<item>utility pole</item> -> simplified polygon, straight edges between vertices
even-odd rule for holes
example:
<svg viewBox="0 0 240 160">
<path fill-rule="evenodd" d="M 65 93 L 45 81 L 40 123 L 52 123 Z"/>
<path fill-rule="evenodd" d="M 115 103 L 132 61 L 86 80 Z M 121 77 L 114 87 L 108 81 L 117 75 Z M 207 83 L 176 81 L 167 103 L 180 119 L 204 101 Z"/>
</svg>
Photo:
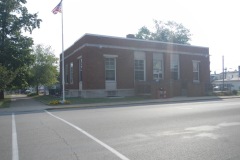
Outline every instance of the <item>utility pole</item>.
<svg viewBox="0 0 240 160">
<path fill-rule="evenodd" d="M 222 85 L 223 85 L 222 88 L 222 93 L 224 90 L 224 79 L 225 75 L 224 70 L 224 56 L 222 56 L 222 70 L 223 74 Z"/>
</svg>

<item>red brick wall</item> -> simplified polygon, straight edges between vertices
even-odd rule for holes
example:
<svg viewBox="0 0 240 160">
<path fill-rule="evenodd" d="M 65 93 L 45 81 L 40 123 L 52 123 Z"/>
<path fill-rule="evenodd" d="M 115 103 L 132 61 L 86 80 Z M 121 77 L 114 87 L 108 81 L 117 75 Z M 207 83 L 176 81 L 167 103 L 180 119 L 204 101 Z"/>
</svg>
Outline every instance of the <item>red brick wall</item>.
<svg viewBox="0 0 240 160">
<path fill-rule="evenodd" d="M 117 55 L 116 62 L 116 73 L 117 89 L 134 89 L 134 50 L 119 49 L 115 49 L 92 47 L 85 47 L 79 51 L 74 54 L 70 56 L 65 60 L 65 64 L 69 66 L 72 61 L 74 63 L 73 68 L 74 71 L 73 75 L 74 79 L 74 83 L 65 85 L 66 89 L 79 89 L 79 61 L 77 58 L 81 55 L 83 59 L 83 90 L 100 89 L 105 89 L 105 73 L 104 54 Z M 159 87 L 164 87 L 167 91 L 167 97 L 177 96 L 181 96 L 182 89 L 187 89 L 188 95 L 204 95 L 204 84 L 210 83 L 209 62 L 209 58 L 204 56 L 185 54 L 179 54 L 180 66 L 180 80 L 171 80 L 170 63 L 170 53 L 163 53 L 164 63 L 164 80 L 160 80 Z M 121 47 L 123 42 L 126 46 L 130 46 L 126 41 L 116 39 L 110 42 L 108 38 L 99 38 L 93 39 L 89 37 L 85 37 L 84 41 L 79 41 L 67 50 L 67 55 L 75 50 L 82 45 L 87 38 L 90 41 L 115 45 L 117 46 L 119 41 L 121 41 Z M 145 52 L 146 54 L 146 82 L 153 82 L 153 53 L 149 52 Z M 200 61 L 200 83 L 193 83 L 193 69 L 192 62 L 193 60 Z M 175 51 L 176 47 L 184 51 L 188 51 L 195 50 L 194 47 L 190 47 L 188 50 L 186 46 L 175 45 L 175 48 L 169 48 Z M 158 48 L 159 43 L 155 44 L 148 43 L 146 47 L 154 47 Z M 206 48 L 197 48 L 196 51 L 204 51 L 209 50 Z M 143 42 L 139 42 L 129 41 L 135 45 L 143 44 Z M 68 71 L 70 74 L 70 67 Z M 79 46 L 76 46 L 77 43 Z"/>
<path fill-rule="evenodd" d="M 194 55 L 196 56 L 190 55 L 180 55 L 180 63 L 181 79 L 185 81 L 192 81 L 193 79 L 193 66 L 192 61 L 195 60 L 200 62 L 200 66 L 199 70 L 200 74 L 200 82 L 210 83 L 210 73 L 207 72 L 211 71 L 209 69 L 209 58 L 204 56 L 200 56 Z"/>
<path fill-rule="evenodd" d="M 104 58 L 102 52 L 97 48 L 86 48 L 83 57 L 83 89 L 104 89 L 105 87 L 105 72 L 104 67 L 105 69 Z"/>
<path fill-rule="evenodd" d="M 78 89 L 79 87 L 79 71 L 78 66 L 79 68 L 79 62 L 77 58 L 81 55 L 80 52 L 78 52 L 73 55 L 64 60 L 64 68 L 67 64 L 68 65 L 68 69 L 69 83 L 67 84 L 65 84 L 65 89 Z M 70 84 L 70 63 L 73 62 L 73 84 Z"/>
<path fill-rule="evenodd" d="M 178 80 L 171 80 L 170 61 L 170 54 L 165 53 L 167 54 L 164 54 L 164 80 L 161 80 L 157 86 L 157 84 L 153 84 L 152 89 L 160 88 L 164 88 L 167 92 L 167 97 L 181 96 L 182 94 L 182 89 L 186 89 L 188 97 L 189 96 L 201 96 L 205 95 L 205 85 L 209 83 L 210 82 L 209 63 L 209 58 L 204 56 L 190 55 L 179 54 L 180 68 L 180 79 Z M 200 81 L 199 83 L 193 82 L 193 66 L 192 61 L 194 60 L 198 61 L 200 62 L 200 66 L 199 71 Z"/>
<path fill-rule="evenodd" d="M 82 50 L 83 66 L 83 88 L 84 90 L 89 89 L 105 89 L 105 69 L 104 54 L 115 55 L 117 55 L 116 62 L 116 73 L 117 89 L 133 89 L 134 87 L 134 56 L 132 51 L 125 50 L 107 49 L 91 48 L 89 47 Z M 76 79 L 78 79 L 78 68 L 76 68 L 77 75 Z M 77 64 L 78 66 L 78 62 L 76 62 Z"/>
<path fill-rule="evenodd" d="M 118 50 L 114 52 L 116 52 L 118 56 L 117 61 L 116 71 L 117 77 L 117 88 L 120 89 L 133 89 L 134 87 L 134 56 L 133 51 L 122 50 Z"/>
<path fill-rule="evenodd" d="M 180 58 L 180 69 L 181 73 L 182 87 L 187 89 L 187 95 L 190 96 L 203 96 L 205 93 L 205 85 L 209 84 L 210 82 L 210 70 L 209 57 L 204 56 L 192 55 L 181 55 Z M 193 60 L 201 62 L 200 63 L 199 70 L 199 74 L 200 82 L 193 82 L 193 66 L 192 62 Z"/>
<path fill-rule="evenodd" d="M 205 93 L 205 84 L 204 83 L 200 83 L 196 84 L 197 83 L 193 84 L 195 83 L 189 83 L 188 86 L 188 96 L 203 96 Z"/>
</svg>

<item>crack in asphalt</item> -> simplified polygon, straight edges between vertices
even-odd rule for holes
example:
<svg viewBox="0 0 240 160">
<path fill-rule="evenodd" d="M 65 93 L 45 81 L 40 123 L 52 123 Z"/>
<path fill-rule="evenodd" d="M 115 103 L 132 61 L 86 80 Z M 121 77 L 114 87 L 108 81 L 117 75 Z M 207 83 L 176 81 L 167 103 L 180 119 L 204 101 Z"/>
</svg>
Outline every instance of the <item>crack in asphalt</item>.
<svg viewBox="0 0 240 160">
<path fill-rule="evenodd" d="M 72 144 L 69 144 L 67 140 L 63 137 L 53 128 L 47 125 L 46 126 L 46 122 L 45 124 L 41 119 L 41 124 L 46 128 L 55 134 L 57 138 L 61 140 L 70 150 L 70 151 L 72 154 L 73 159 L 75 157 L 76 160 L 80 160 L 80 159 L 77 154 L 73 149 L 71 145 Z"/>
</svg>

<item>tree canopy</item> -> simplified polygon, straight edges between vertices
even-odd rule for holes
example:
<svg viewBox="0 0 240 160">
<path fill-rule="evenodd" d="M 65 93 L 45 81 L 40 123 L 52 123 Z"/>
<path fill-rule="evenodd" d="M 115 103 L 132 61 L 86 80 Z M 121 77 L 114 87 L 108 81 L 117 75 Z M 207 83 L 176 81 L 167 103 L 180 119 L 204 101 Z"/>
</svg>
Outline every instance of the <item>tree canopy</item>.
<svg viewBox="0 0 240 160">
<path fill-rule="evenodd" d="M 0 64 L 6 68 L 3 69 L 16 73 L 15 79 L 8 84 L 11 86 L 17 86 L 21 87 L 22 85 L 26 84 L 27 67 L 33 63 L 34 58 L 31 54 L 33 43 L 33 39 L 22 34 L 25 32 L 33 33 L 32 32 L 35 28 L 39 28 L 41 20 L 38 17 L 37 13 L 33 14 L 28 13 L 27 8 L 23 5 L 27 3 L 26 0 L 0 0 Z M 0 92 L 2 92 L 1 88 Z"/>
<path fill-rule="evenodd" d="M 31 67 L 30 72 L 31 85 L 36 87 L 37 93 L 38 95 L 38 86 L 41 85 L 45 85 L 49 86 L 54 84 L 57 82 L 58 74 L 57 66 L 58 64 L 58 59 L 53 53 L 50 46 L 44 47 L 46 46 L 41 45 L 37 45 L 34 49 L 33 54 L 35 59 L 34 63 Z"/>
<path fill-rule="evenodd" d="M 141 27 L 135 37 L 139 39 L 149 40 L 153 40 L 167 42 L 183 44 L 191 44 L 188 42 L 192 39 L 191 38 L 190 30 L 186 28 L 181 24 L 179 24 L 173 21 L 170 21 L 166 22 L 154 20 L 154 29 L 153 31 L 149 30 L 146 26 Z"/>
<path fill-rule="evenodd" d="M 8 84 L 12 82 L 12 81 L 15 77 L 15 73 L 9 70 L 6 70 L 8 69 L 0 64 L 0 78 L 1 76 L 0 81 L 0 90 L 1 90 L 5 89 Z"/>
</svg>

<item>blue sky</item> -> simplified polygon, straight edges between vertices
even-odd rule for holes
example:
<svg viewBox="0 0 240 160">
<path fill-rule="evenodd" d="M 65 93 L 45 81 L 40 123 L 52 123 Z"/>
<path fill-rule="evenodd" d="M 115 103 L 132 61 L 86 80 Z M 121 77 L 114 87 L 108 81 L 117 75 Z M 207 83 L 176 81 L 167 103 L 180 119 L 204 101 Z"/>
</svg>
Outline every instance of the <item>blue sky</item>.
<svg viewBox="0 0 240 160">
<path fill-rule="evenodd" d="M 86 33 L 99 34 L 113 36 L 124 37 L 130 33 L 137 34 L 138 29 L 145 25 L 151 29 L 153 26 L 153 19 L 165 21 L 171 20 L 183 24 L 193 34 L 191 44 L 199 46 L 209 47 L 211 64 L 210 66 L 212 73 L 215 71 L 219 74 L 222 70 L 222 57 L 224 54 L 225 60 L 225 67 L 229 70 L 237 69 L 238 65 L 240 65 L 240 50 L 239 45 L 240 29 L 239 14 L 240 16 L 239 2 L 236 0 L 203 0 L 199 1 L 195 0 L 137 0 L 123 0 L 119 1 L 115 0 L 63 0 L 64 23 L 64 47 L 65 49 L 72 45 L 77 40 Z M 32 36 L 36 44 L 50 45 L 54 50 L 57 57 L 61 52 L 61 14 L 54 15 L 51 11 L 61 0 L 27 0 L 27 7 L 30 13 L 38 12 L 40 17 L 43 21 L 40 29 L 34 30 Z"/>
</svg>

